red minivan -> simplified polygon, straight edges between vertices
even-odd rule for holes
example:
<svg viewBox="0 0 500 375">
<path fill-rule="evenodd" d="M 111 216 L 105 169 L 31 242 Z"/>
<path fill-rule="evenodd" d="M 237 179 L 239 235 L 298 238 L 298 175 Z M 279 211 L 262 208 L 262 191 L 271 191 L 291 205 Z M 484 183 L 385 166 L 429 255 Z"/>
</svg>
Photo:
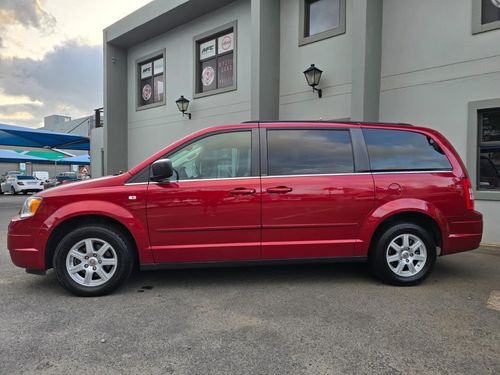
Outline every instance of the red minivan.
<svg viewBox="0 0 500 375">
<path fill-rule="evenodd" d="M 303 122 L 254 122 L 205 129 L 176 142 L 127 172 L 50 189 L 27 199 L 19 213 L 9 224 L 8 245 L 13 263 L 31 273 L 42 274 L 52 267 L 61 285 L 76 295 L 93 296 L 109 293 L 125 281 L 134 268 L 153 269 L 232 265 L 285 264 L 300 262 L 368 261 L 376 275 L 387 282 L 397 285 L 415 285 L 430 274 L 437 256 L 478 248 L 482 235 L 482 215 L 474 210 L 472 187 L 463 163 L 450 143 L 436 130 L 401 124 Z"/>
</svg>

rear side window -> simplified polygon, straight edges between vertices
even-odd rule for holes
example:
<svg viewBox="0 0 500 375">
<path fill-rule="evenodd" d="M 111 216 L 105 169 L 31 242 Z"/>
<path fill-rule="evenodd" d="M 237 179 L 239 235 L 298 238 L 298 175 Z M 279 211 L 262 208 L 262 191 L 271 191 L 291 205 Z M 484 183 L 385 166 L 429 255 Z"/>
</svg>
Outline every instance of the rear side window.
<svg viewBox="0 0 500 375">
<path fill-rule="evenodd" d="M 437 143 L 431 138 L 423 134 L 408 131 L 373 129 L 363 129 L 364 137 L 367 145 L 370 161 L 372 171 L 414 171 L 451 170 L 452 168 L 449 161 Z"/>
<path fill-rule="evenodd" d="M 267 152 L 268 156 L 268 175 L 272 176 L 289 175 L 322 174 L 349 173 L 354 172 L 353 154 L 349 130 L 311 129 L 304 130 L 298 129 L 296 130 L 268 130 L 267 135 L 268 148 Z"/>
</svg>

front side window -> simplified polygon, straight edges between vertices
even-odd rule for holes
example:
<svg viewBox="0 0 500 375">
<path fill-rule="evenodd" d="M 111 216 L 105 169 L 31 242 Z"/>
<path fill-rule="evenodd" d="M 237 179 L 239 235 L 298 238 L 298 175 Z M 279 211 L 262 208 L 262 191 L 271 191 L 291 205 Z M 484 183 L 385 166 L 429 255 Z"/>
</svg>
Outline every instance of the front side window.
<svg viewBox="0 0 500 375">
<path fill-rule="evenodd" d="M 146 108 L 149 106 L 163 104 L 165 101 L 165 88 L 164 65 L 164 54 L 159 54 L 151 58 L 141 61 L 137 64 L 138 68 L 138 78 L 139 82 L 138 89 L 138 108 Z"/>
<path fill-rule="evenodd" d="M 208 179 L 218 179 L 242 177 L 247 177 L 251 176 L 251 131 L 240 131 L 238 132 L 222 133 L 209 136 L 194 142 L 176 151 L 169 157 L 176 172 L 179 180 Z"/>
<path fill-rule="evenodd" d="M 500 28 L 500 0 L 473 0 L 473 10 L 472 14 L 473 18 L 472 24 L 473 28 L 473 33 L 478 33 L 486 31 Z"/>
<path fill-rule="evenodd" d="M 436 142 L 431 138 L 419 133 L 408 131 L 377 129 L 363 129 L 363 133 L 368 150 L 370 160 L 371 170 L 375 172 L 394 171 L 418 171 L 451 170 L 451 164 L 442 150 Z"/>
<path fill-rule="evenodd" d="M 195 38 L 196 62 L 195 96 L 201 96 L 230 90 L 235 88 L 235 46 L 236 36 L 235 27 L 233 26 L 222 30 L 224 31 L 214 33 L 207 37 Z"/>
<path fill-rule="evenodd" d="M 299 45 L 305 44 L 328 38 L 345 33 L 345 0 L 301 0 L 300 25 Z"/>
<path fill-rule="evenodd" d="M 477 190 L 500 190 L 500 108 L 494 108 L 492 109 L 482 110 L 478 112 L 479 127 L 478 138 L 478 174 L 477 179 L 478 183 Z"/>
<path fill-rule="evenodd" d="M 296 130 L 268 130 L 267 135 L 268 176 L 290 175 L 323 174 L 350 173 L 354 172 L 353 154 L 349 130 L 313 129 L 306 130 L 298 129 Z"/>
</svg>

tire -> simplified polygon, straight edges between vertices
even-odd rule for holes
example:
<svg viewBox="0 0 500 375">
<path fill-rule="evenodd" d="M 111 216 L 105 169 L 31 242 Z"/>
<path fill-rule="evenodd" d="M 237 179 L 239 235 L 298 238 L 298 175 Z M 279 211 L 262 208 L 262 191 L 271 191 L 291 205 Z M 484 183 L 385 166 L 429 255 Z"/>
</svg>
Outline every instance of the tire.
<svg viewBox="0 0 500 375">
<path fill-rule="evenodd" d="M 121 232 L 112 227 L 107 226 L 87 225 L 74 230 L 66 235 L 58 245 L 55 251 L 53 259 L 54 270 L 59 283 L 67 290 L 75 295 L 88 297 L 105 295 L 115 290 L 129 277 L 133 267 L 133 253 L 129 242 Z"/>
<path fill-rule="evenodd" d="M 435 264 L 437 251 L 435 242 L 431 234 L 426 230 L 418 225 L 411 223 L 398 223 L 389 228 L 378 237 L 370 254 L 370 265 L 373 273 L 378 277 L 389 284 L 401 286 L 409 286 L 416 285 L 423 281 L 431 272 Z"/>
<path fill-rule="evenodd" d="M 17 195 L 17 192 L 16 192 L 14 187 L 12 185 L 10 191 L 12 195 Z"/>
</svg>

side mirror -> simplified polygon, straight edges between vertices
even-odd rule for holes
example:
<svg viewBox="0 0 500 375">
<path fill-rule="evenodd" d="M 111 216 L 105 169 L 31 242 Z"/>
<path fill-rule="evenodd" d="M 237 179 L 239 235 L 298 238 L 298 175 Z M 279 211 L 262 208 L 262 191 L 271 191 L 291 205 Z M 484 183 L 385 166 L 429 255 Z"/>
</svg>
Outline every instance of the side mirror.
<svg viewBox="0 0 500 375">
<path fill-rule="evenodd" d="M 156 161 L 152 164 L 151 171 L 152 174 L 150 178 L 152 181 L 159 182 L 163 181 L 169 178 L 173 175 L 173 170 L 172 163 L 170 159 L 161 159 Z"/>
</svg>

